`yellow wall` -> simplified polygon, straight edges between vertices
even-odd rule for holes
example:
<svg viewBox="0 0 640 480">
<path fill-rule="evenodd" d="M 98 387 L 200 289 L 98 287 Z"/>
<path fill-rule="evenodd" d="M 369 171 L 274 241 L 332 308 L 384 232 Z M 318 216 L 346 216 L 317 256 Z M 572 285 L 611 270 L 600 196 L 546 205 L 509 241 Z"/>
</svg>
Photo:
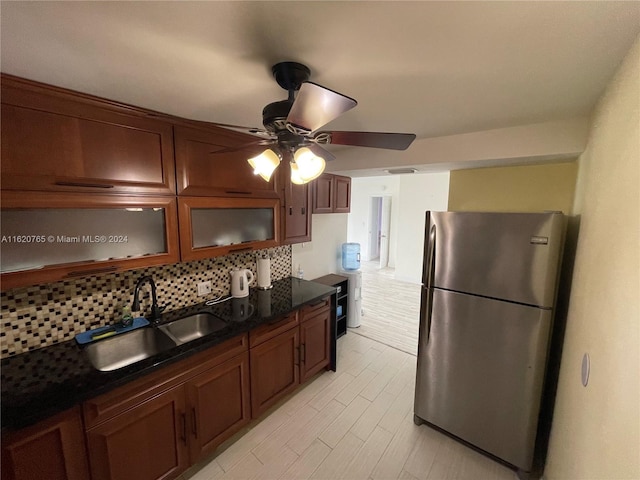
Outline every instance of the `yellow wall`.
<svg viewBox="0 0 640 480">
<path fill-rule="evenodd" d="M 448 207 L 449 211 L 485 211 L 538 212 L 550 210 L 571 214 L 578 167 L 576 162 L 565 163 L 473 169 L 450 171 L 449 200 Z"/>
<path fill-rule="evenodd" d="M 580 217 L 580 224 L 562 360 L 547 463 L 544 480 L 570 480 L 640 479 L 640 97 L 640 36 L 602 96 L 595 112 L 586 150 L 579 159 L 580 167 L 574 212 Z M 591 376 L 586 388 L 580 382 L 581 361 L 585 352 L 591 357 Z"/>
</svg>

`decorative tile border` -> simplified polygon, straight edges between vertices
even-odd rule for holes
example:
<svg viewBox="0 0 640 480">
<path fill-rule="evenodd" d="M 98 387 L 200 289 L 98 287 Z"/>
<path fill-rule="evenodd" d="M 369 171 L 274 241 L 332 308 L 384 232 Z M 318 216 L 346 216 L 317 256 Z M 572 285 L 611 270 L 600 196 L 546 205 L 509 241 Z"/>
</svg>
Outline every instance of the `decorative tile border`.
<svg viewBox="0 0 640 480">
<path fill-rule="evenodd" d="M 271 259 L 271 279 L 276 281 L 289 276 L 292 272 L 291 246 L 283 246 L 247 253 L 242 253 L 202 260 L 95 276 L 74 280 L 14 289 L 0 293 L 0 359 L 71 339 L 77 334 L 87 330 L 119 321 L 122 306 L 132 302 L 135 283 L 141 276 L 151 275 L 157 287 L 158 303 L 172 310 L 196 304 L 219 295 L 228 295 L 230 290 L 229 272 L 235 267 L 248 268 L 257 276 L 256 257 L 267 254 Z M 196 284 L 208 280 L 212 282 L 213 291 L 210 296 L 198 297 Z M 148 312 L 150 305 L 150 289 L 146 286 L 142 289 L 146 294 L 141 303 L 143 311 Z"/>
</svg>

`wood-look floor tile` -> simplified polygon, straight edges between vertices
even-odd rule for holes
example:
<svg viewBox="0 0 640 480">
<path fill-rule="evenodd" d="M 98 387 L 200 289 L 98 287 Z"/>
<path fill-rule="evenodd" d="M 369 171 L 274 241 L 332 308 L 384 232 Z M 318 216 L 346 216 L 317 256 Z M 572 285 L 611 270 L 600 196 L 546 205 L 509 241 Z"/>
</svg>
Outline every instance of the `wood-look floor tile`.
<svg viewBox="0 0 640 480">
<path fill-rule="evenodd" d="M 303 428 L 299 430 L 297 435 L 291 438 L 287 444 L 287 446 L 300 455 L 307 449 L 330 424 L 336 420 L 346 407 L 333 399 L 326 407 L 308 421 Z"/>
<path fill-rule="evenodd" d="M 297 480 L 310 478 L 315 471 L 324 460 L 331 453 L 332 449 L 316 438 L 311 444 L 286 471 L 280 478 L 282 480 Z"/>
<path fill-rule="evenodd" d="M 332 448 L 335 448 L 342 438 L 351 428 L 364 412 L 371 402 L 362 397 L 358 396 L 350 403 L 320 435 L 318 438 Z"/>
<path fill-rule="evenodd" d="M 267 463 L 274 458 L 278 458 L 280 452 L 291 438 L 299 436 L 299 432 L 305 427 L 307 421 L 317 415 L 318 411 L 308 405 L 305 405 L 299 409 L 291 416 L 270 435 L 265 438 L 259 445 L 252 449 L 253 454 L 263 463 Z"/>
<path fill-rule="evenodd" d="M 347 480 L 367 480 L 372 472 L 377 462 L 384 452 L 392 439 L 392 434 L 380 428 L 375 428 L 373 432 L 368 437 L 357 455 L 354 455 L 348 465 L 341 474 L 339 478 Z"/>
<path fill-rule="evenodd" d="M 310 478 L 314 480 L 337 480 L 350 462 L 359 452 L 364 442 L 352 434 L 347 432 L 336 446 L 315 471 Z"/>
</svg>

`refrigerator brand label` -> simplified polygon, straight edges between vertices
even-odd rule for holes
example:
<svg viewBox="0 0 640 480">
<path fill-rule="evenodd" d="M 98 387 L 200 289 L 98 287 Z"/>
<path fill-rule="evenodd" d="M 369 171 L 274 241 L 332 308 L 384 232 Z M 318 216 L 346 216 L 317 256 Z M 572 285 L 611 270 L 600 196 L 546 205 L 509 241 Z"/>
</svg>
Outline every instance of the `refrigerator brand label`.
<svg viewBox="0 0 640 480">
<path fill-rule="evenodd" d="M 538 236 L 532 236 L 530 240 L 530 244 L 547 245 L 548 243 L 548 237 Z"/>
</svg>

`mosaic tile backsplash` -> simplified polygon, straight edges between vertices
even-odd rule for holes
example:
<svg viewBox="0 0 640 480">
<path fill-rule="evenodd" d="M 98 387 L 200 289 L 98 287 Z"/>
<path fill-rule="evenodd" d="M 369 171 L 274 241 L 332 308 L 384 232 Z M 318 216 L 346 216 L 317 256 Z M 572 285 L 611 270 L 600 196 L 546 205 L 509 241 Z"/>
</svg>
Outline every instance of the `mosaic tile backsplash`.
<svg viewBox="0 0 640 480">
<path fill-rule="evenodd" d="M 230 272 L 234 267 L 247 268 L 257 275 L 256 258 L 267 255 L 271 258 L 271 278 L 274 282 L 292 274 L 291 246 L 282 246 L 273 248 L 184 263 L 152 267 L 61 282 L 14 289 L 1 293 L 0 329 L 0 359 L 72 339 L 78 333 L 119 321 L 123 305 L 131 305 L 136 281 L 142 276 L 151 274 L 157 287 L 158 303 L 169 311 L 203 302 L 221 295 L 228 295 L 230 291 Z M 143 312 L 149 313 L 151 304 L 149 284 L 141 288 L 141 307 Z M 213 292 L 206 296 L 197 296 L 197 282 L 212 281 Z"/>
</svg>

